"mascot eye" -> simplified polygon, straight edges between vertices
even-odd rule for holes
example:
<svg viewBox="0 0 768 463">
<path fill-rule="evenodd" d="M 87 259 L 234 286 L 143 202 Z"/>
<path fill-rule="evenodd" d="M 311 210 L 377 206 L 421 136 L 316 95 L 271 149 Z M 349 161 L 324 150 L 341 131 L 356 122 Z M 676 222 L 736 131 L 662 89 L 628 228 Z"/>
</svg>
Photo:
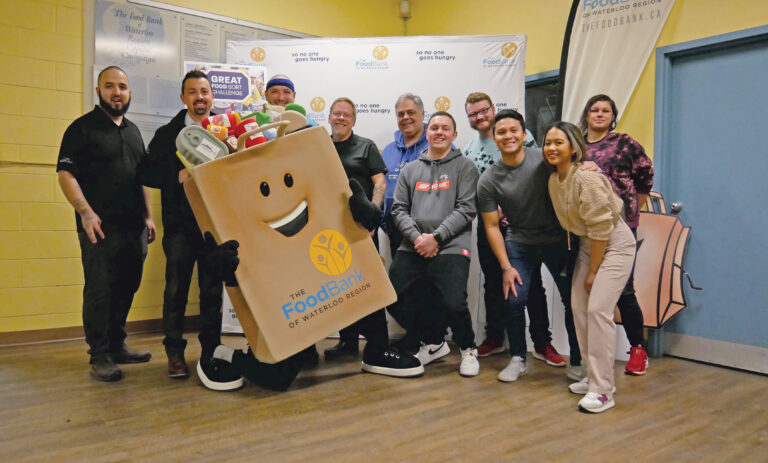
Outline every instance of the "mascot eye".
<svg viewBox="0 0 768 463">
<path fill-rule="evenodd" d="M 284 177 L 284 182 L 286 186 L 290 188 L 291 187 L 293 186 L 294 182 L 293 178 L 290 173 L 286 173 Z"/>
<path fill-rule="evenodd" d="M 260 190 L 263 196 L 269 196 L 270 192 L 270 188 L 268 183 L 266 182 L 262 182 L 260 185 Z"/>
</svg>

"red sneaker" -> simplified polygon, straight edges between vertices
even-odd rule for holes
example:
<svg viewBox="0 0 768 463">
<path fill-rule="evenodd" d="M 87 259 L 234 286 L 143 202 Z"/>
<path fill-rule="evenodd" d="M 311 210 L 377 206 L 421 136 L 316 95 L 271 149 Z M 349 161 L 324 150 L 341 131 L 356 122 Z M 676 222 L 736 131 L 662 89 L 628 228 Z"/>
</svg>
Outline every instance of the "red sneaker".
<svg viewBox="0 0 768 463">
<path fill-rule="evenodd" d="M 648 357 L 646 352 L 641 345 L 636 347 L 632 347 L 630 351 L 630 357 L 625 368 L 625 374 L 637 376 L 643 375 L 646 373 L 648 365 Z"/>
<path fill-rule="evenodd" d="M 566 367 L 566 361 L 556 350 L 551 344 L 552 343 L 548 343 L 539 350 L 534 351 L 533 356 L 535 358 L 546 362 L 548 365 L 556 367 Z"/>
<path fill-rule="evenodd" d="M 495 354 L 503 353 L 505 349 L 502 343 L 486 338 L 477 348 L 478 353 L 478 357 L 486 357 Z"/>
</svg>

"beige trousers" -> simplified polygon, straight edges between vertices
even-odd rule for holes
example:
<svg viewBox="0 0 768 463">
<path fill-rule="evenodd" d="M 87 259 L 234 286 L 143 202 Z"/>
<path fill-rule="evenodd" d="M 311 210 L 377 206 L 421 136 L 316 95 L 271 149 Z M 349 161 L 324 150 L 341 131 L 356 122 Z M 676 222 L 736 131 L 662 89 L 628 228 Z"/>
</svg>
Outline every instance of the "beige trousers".
<svg viewBox="0 0 768 463">
<path fill-rule="evenodd" d="M 590 292 L 585 291 L 584 281 L 589 271 L 591 248 L 591 241 L 585 236 L 581 237 L 579 254 L 574 271 L 572 283 L 572 308 L 575 326 L 582 356 L 588 369 L 589 391 L 607 395 L 611 398 L 614 384 L 614 366 L 616 339 L 616 327 L 613 319 L 615 307 L 630 274 L 634 261 L 636 245 L 634 235 L 622 219 L 614 228 L 609 238 L 605 253 Z"/>
</svg>

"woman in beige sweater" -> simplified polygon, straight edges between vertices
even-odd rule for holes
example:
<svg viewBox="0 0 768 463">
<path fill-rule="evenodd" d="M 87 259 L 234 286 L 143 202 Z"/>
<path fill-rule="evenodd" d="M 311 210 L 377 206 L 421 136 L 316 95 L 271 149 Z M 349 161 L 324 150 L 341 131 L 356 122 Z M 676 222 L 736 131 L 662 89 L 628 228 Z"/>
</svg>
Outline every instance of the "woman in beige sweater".
<svg viewBox="0 0 768 463">
<path fill-rule="evenodd" d="M 543 155 L 553 173 L 549 179 L 549 191 L 556 214 L 561 225 L 568 233 L 570 242 L 572 233 L 580 238 L 580 248 L 573 274 L 572 287 L 572 306 L 577 335 L 588 370 L 587 378 L 570 386 L 571 393 L 586 394 L 579 402 L 579 409 L 597 414 L 615 406 L 614 391 L 615 325 L 613 319 L 615 306 L 631 272 L 635 251 L 635 238 L 622 218 L 623 202 L 614 192 L 607 178 L 600 173 L 579 168 L 585 152 L 585 143 L 579 127 L 566 122 L 558 122 L 546 132 L 543 147 Z"/>
</svg>

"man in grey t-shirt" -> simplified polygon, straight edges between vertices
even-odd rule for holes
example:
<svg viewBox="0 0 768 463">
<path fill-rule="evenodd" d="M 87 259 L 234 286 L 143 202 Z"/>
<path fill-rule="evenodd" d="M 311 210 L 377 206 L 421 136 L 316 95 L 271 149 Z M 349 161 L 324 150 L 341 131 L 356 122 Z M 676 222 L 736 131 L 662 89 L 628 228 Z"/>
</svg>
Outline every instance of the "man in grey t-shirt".
<svg viewBox="0 0 768 463">
<path fill-rule="evenodd" d="M 514 381 L 527 372 L 524 307 L 527 303 L 534 270 L 546 265 L 559 289 L 566 312 L 566 324 L 571 352 L 571 367 L 580 366 L 581 360 L 570 307 L 570 279 L 564 276 L 568 260 L 568 252 L 565 235 L 555 215 L 548 192 L 547 183 L 550 173 L 544 162 L 540 148 L 523 148 L 525 136 L 524 118 L 517 111 L 505 110 L 495 116 L 493 128 L 494 140 L 502 157 L 486 170 L 479 179 L 477 196 L 478 208 L 482 215 L 489 243 L 501 267 L 502 272 L 504 296 L 510 313 L 505 318 L 512 359 L 507 367 L 499 373 L 498 380 L 505 382 Z M 505 239 L 499 229 L 499 206 L 509 220 Z"/>
</svg>

